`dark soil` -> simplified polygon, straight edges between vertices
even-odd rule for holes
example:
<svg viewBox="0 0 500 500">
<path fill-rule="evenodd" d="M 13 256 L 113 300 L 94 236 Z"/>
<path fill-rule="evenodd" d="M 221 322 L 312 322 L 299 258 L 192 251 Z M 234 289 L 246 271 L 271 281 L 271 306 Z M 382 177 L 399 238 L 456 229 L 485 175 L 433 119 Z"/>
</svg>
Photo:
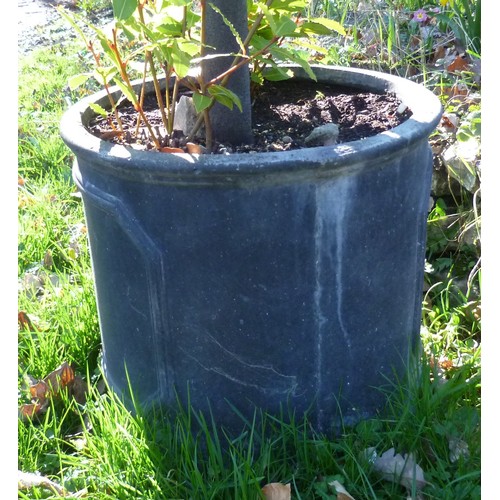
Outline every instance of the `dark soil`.
<svg viewBox="0 0 500 500">
<path fill-rule="evenodd" d="M 338 143 L 348 142 L 369 137 L 393 128 L 407 120 L 412 114 L 410 108 L 400 109 L 401 101 L 392 93 L 379 94 L 368 92 L 361 92 L 348 88 L 334 87 L 313 82 L 305 82 L 301 85 L 290 81 L 267 83 L 254 99 L 252 110 L 254 141 L 253 146 L 243 145 L 216 144 L 216 153 L 281 151 L 306 147 L 304 140 L 317 126 L 334 122 L 339 126 Z M 121 107 L 120 116 L 126 132 L 124 137 L 115 135 L 106 120 L 100 117 L 90 124 L 89 130 L 95 135 L 118 143 L 131 145 L 140 149 L 152 149 L 153 145 L 144 130 L 135 138 L 137 114 L 129 104 Z M 154 128 L 162 130 L 160 115 L 154 98 L 149 98 L 144 105 L 147 116 Z M 176 131 L 170 143 L 163 137 L 163 145 L 180 148 L 185 147 L 185 138 L 181 132 Z"/>
</svg>

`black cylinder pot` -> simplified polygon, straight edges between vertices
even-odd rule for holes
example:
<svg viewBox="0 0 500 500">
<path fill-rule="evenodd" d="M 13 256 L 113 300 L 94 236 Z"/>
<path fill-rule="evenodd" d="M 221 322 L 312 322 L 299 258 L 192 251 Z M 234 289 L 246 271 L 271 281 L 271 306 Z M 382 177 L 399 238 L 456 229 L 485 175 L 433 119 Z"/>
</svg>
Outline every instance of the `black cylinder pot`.
<svg viewBox="0 0 500 500">
<path fill-rule="evenodd" d="M 159 403 L 173 407 L 180 401 L 208 414 L 209 409 L 217 423 L 237 431 L 243 424 L 233 407 L 250 419 L 256 407 L 274 415 L 292 410 L 298 418 L 307 413 L 314 428 L 327 433 L 342 420 L 347 425 L 375 414 L 383 405 L 386 397 L 378 388 L 404 375 L 410 357 L 419 344 L 426 228 L 433 160 L 428 140 L 441 115 L 441 103 L 428 89 L 407 80 L 375 72 L 333 67 L 314 67 L 319 82 L 344 85 L 375 92 L 393 91 L 414 112 L 411 118 L 398 127 L 368 139 L 341 144 L 281 152 L 221 155 L 164 154 L 137 150 L 103 141 L 90 134 L 85 127 L 93 116 L 89 102 L 108 103 L 104 92 L 83 100 L 66 112 L 60 125 L 63 139 L 76 155 L 73 175 L 84 200 L 102 338 L 104 372 L 112 389 L 126 397 L 130 385 L 140 405 Z M 296 69 L 296 79 L 307 78 Z"/>
</svg>

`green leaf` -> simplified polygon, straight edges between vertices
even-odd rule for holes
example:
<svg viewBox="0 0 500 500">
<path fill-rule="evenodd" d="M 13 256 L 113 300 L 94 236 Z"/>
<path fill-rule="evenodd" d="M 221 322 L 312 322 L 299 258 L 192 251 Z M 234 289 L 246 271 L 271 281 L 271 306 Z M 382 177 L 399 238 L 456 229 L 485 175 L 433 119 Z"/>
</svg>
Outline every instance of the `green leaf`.
<svg viewBox="0 0 500 500">
<path fill-rule="evenodd" d="M 71 90 L 74 90 L 82 85 L 92 76 L 91 73 L 85 73 L 83 74 L 75 75 L 68 79 L 68 85 Z"/>
<path fill-rule="evenodd" d="M 208 88 L 209 93 L 220 103 L 232 110 L 235 104 L 242 113 L 242 107 L 241 102 L 239 98 L 235 93 L 224 87 L 219 85 L 213 85 Z"/>
<path fill-rule="evenodd" d="M 277 66 L 270 68 L 266 68 L 264 75 L 266 80 L 273 81 L 279 81 L 288 79 L 293 76 L 293 72 L 289 69 L 282 68 Z"/>
<path fill-rule="evenodd" d="M 95 69 L 93 73 L 93 77 L 95 78 L 97 82 L 103 86 L 110 82 L 110 81 L 118 72 L 116 68 L 112 67 L 104 67 L 102 66 Z"/>
<path fill-rule="evenodd" d="M 89 106 L 95 113 L 100 115 L 104 117 L 107 117 L 108 113 L 107 112 L 103 107 L 98 104 L 94 103 L 90 103 Z"/>
<path fill-rule="evenodd" d="M 121 90 L 125 96 L 131 103 L 135 105 L 138 102 L 137 97 L 133 90 L 127 86 L 121 81 L 117 78 L 115 81 L 116 84 Z"/>
<path fill-rule="evenodd" d="M 289 62 L 297 64 L 301 66 L 310 78 L 316 81 L 316 77 L 309 64 L 305 56 L 302 55 L 293 51 L 278 47 L 274 47 L 269 50 L 274 60 L 280 60 L 283 62 Z"/>
<path fill-rule="evenodd" d="M 257 2 L 258 9 L 262 11 L 268 23 L 268 24 L 274 34 L 276 32 L 277 28 L 274 17 L 273 16 L 266 4 L 265 4 L 261 2 Z"/>
<path fill-rule="evenodd" d="M 120 20 L 125 20 L 132 16 L 137 8 L 138 2 L 137 0 L 112 0 L 113 12 L 115 19 Z"/>
<path fill-rule="evenodd" d="M 274 0 L 272 4 L 272 8 L 278 10 L 287 11 L 295 13 L 301 11 L 307 7 L 308 3 L 306 0 Z"/>
<path fill-rule="evenodd" d="M 312 18 L 305 22 L 301 26 L 301 31 L 315 34 L 320 35 L 327 35 L 333 32 L 337 32 L 341 35 L 346 36 L 346 32 L 343 26 L 338 22 L 334 20 L 325 18 Z"/>
<path fill-rule="evenodd" d="M 76 23 L 75 19 L 80 18 L 76 16 L 73 12 L 70 16 L 67 12 L 62 6 L 57 6 L 56 8 L 61 15 L 63 17 L 68 21 L 84 41 L 87 45 L 87 40 L 85 35 L 80 26 Z"/>
<path fill-rule="evenodd" d="M 175 72 L 180 78 L 184 78 L 188 73 L 190 69 L 192 57 L 189 53 L 182 51 L 177 42 L 175 42 L 171 48 L 166 50 L 170 55 L 169 59 L 173 67 Z"/>
<path fill-rule="evenodd" d="M 194 93 L 193 96 L 193 103 L 195 107 L 196 112 L 199 113 L 203 112 L 204 110 L 210 106 L 212 102 L 212 98 L 209 97 L 199 93 Z"/>
<path fill-rule="evenodd" d="M 101 41 L 101 46 L 103 50 L 108 57 L 118 70 L 120 69 L 120 63 L 116 56 L 116 54 L 111 47 L 109 43 L 109 40 L 105 37 L 99 37 L 100 43 Z"/>
<path fill-rule="evenodd" d="M 187 6 L 191 4 L 193 0 L 163 0 L 161 7 L 161 11 L 162 10 L 170 6 Z"/>
<path fill-rule="evenodd" d="M 245 52 L 245 49 L 243 41 L 240 36 L 236 29 L 235 29 L 233 25 L 223 14 L 216 6 L 211 3 L 210 2 L 210 7 L 221 16 L 223 21 L 230 30 L 232 34 L 237 42 L 242 52 Z"/>
<path fill-rule="evenodd" d="M 295 32 L 297 26 L 295 22 L 291 18 L 283 16 L 277 20 L 276 27 L 274 34 L 279 37 L 289 36 Z"/>
</svg>

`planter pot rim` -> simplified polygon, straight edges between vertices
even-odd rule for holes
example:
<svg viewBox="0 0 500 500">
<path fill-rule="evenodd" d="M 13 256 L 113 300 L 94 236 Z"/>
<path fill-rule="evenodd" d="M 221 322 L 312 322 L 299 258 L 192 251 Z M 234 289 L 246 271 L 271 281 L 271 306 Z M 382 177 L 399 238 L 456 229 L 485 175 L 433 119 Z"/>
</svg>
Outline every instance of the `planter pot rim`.
<svg viewBox="0 0 500 500">
<path fill-rule="evenodd" d="M 104 90 L 83 99 L 68 109 L 62 118 L 60 126 L 61 137 L 79 159 L 85 159 L 92 168 L 104 169 L 113 175 L 121 177 L 139 178 L 144 182 L 160 182 L 186 184 L 220 183 L 224 184 L 250 180 L 271 182 L 274 176 L 279 175 L 282 183 L 284 174 L 290 176 L 290 181 L 309 176 L 329 177 L 333 175 L 340 175 L 378 164 L 381 160 L 410 149 L 423 140 L 427 141 L 429 136 L 439 122 L 443 109 L 438 98 L 424 86 L 403 78 L 375 71 L 334 66 L 313 65 L 318 82 L 348 86 L 371 92 L 394 92 L 400 100 L 412 110 L 412 116 L 402 124 L 392 129 L 365 139 L 328 146 L 314 147 L 278 152 L 236 153 L 226 155 L 216 154 L 194 155 L 186 153 L 160 153 L 152 151 L 142 151 L 100 139 L 89 132 L 85 126 L 95 114 L 88 105 L 94 102 L 107 103 L 107 95 Z M 298 80 L 310 79 L 300 67 L 290 66 Z M 118 91 L 115 86 L 112 91 Z"/>
</svg>

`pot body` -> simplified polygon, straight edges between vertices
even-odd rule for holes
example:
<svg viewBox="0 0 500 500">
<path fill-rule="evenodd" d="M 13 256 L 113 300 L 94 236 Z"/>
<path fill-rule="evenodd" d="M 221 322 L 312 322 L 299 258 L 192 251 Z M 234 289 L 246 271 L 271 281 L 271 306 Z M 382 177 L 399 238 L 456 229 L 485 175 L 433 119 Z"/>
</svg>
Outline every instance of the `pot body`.
<svg viewBox="0 0 500 500">
<path fill-rule="evenodd" d="M 412 352 L 419 344 L 426 225 L 433 160 L 427 140 L 442 111 L 436 97 L 418 85 L 386 75 L 335 68 L 317 68 L 318 81 L 350 84 L 367 90 L 395 90 L 412 109 L 417 105 L 426 108 L 400 127 L 370 139 L 340 145 L 277 153 L 191 156 L 141 152 L 109 144 L 90 136 L 76 139 L 90 113 L 85 102 L 68 111 L 61 126 L 63 138 L 76 154 L 74 177 L 82 193 L 87 222 L 102 337 L 104 370 L 112 389 L 126 396 L 130 385 L 139 403 L 190 404 L 197 410 L 211 411 L 217 423 L 236 433 L 244 424 L 231 405 L 251 420 L 255 406 L 275 415 L 290 410 L 299 418 L 306 412 L 317 431 L 329 432 L 342 421 L 346 425 L 372 415 L 384 405 L 385 395 L 378 389 L 396 376 L 403 378 Z"/>
</svg>

